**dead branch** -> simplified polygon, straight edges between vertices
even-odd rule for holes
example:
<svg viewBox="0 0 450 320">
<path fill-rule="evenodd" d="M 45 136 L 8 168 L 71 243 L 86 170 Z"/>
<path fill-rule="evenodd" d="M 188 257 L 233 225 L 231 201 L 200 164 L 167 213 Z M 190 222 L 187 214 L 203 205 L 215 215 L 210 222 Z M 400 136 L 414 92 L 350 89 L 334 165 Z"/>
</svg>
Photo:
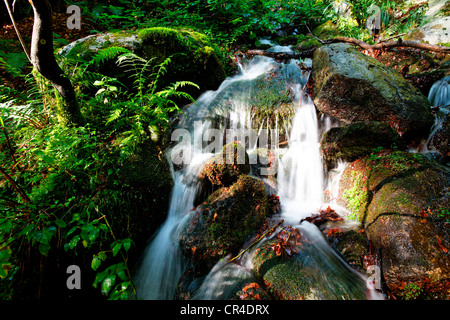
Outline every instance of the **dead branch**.
<svg viewBox="0 0 450 320">
<path fill-rule="evenodd" d="M 354 38 L 344 37 L 337 37 L 327 40 L 323 40 L 310 34 L 315 39 L 324 45 L 334 43 L 347 43 L 355 45 L 369 51 L 382 50 L 395 47 L 413 48 L 440 53 L 450 54 L 450 47 L 429 44 L 416 41 L 405 41 L 400 38 L 397 41 L 385 42 L 396 37 L 393 37 L 383 40 L 378 43 L 371 45 L 363 41 Z M 317 48 L 313 48 L 309 49 L 297 51 L 292 53 L 280 52 L 272 52 L 264 50 L 249 50 L 244 53 L 248 57 L 256 55 L 261 55 L 273 58 L 277 60 L 285 60 L 303 58 L 311 58 Z"/>
<path fill-rule="evenodd" d="M 323 44 L 338 43 L 348 43 L 356 45 L 364 49 L 369 51 L 380 50 L 388 48 L 397 47 L 403 47 L 414 48 L 429 51 L 441 53 L 446 53 L 450 54 L 450 47 L 441 46 L 424 43 L 416 41 L 405 41 L 400 38 L 396 41 L 388 42 L 383 42 L 372 45 L 368 44 L 365 42 L 357 39 L 345 37 L 337 37 L 327 40 L 323 40 L 316 38 L 319 42 Z"/>
</svg>

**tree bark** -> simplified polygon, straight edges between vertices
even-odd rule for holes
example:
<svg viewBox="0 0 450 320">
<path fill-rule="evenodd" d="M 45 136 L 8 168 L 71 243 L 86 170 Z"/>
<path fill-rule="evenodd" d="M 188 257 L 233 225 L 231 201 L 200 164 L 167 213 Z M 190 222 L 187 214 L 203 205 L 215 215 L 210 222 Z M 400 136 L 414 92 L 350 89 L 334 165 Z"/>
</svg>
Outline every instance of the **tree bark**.
<svg viewBox="0 0 450 320">
<path fill-rule="evenodd" d="M 77 125 L 81 125 L 85 122 L 81 113 L 72 84 L 69 79 L 65 77 L 63 72 L 57 63 L 54 55 L 53 48 L 52 15 L 51 7 L 48 0 L 29 0 L 34 10 L 34 21 L 31 45 L 31 51 L 30 55 L 32 63 L 39 73 L 50 81 L 53 86 L 57 91 L 63 100 L 60 104 L 59 109 L 59 113 L 60 121 L 68 125 L 72 124 Z"/>
</svg>

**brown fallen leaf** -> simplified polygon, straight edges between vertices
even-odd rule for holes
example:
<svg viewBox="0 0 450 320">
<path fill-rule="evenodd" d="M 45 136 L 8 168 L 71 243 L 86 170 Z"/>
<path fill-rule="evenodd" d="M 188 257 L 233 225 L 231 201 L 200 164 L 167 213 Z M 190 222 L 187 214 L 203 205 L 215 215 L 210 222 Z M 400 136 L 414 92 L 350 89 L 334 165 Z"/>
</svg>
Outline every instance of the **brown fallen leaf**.
<svg viewBox="0 0 450 320">
<path fill-rule="evenodd" d="M 437 241 L 442 250 L 446 253 L 448 252 L 448 249 L 447 248 L 443 246 L 442 241 L 436 234 L 435 235 L 437 239 Z"/>
</svg>

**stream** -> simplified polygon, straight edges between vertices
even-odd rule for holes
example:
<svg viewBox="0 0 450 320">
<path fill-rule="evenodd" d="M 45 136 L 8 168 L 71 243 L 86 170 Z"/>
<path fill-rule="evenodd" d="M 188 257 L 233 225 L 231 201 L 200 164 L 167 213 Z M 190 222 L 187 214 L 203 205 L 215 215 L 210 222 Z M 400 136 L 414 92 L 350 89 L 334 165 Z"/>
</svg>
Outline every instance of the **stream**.
<svg viewBox="0 0 450 320">
<path fill-rule="evenodd" d="M 203 164 L 214 155 L 222 150 L 223 141 L 233 141 L 237 138 L 245 144 L 248 154 L 255 150 L 262 141 L 266 142 L 266 147 L 276 155 L 278 163 L 276 181 L 255 172 L 250 174 L 259 178 L 280 197 L 281 212 L 275 219 L 284 220 L 283 225 L 297 228 L 309 244 L 306 250 L 308 264 L 314 265 L 320 272 L 309 274 L 316 293 L 310 299 L 384 299 L 377 291 L 367 288 L 367 276 L 351 268 L 328 244 L 323 234 L 315 225 L 308 222 L 298 222 L 330 204 L 341 216 L 347 213 L 332 202 L 327 204 L 324 196 L 326 188 L 337 189 L 339 176 L 346 164 L 341 164 L 332 176 L 325 171 L 320 152 L 320 133 L 329 129 L 330 119 L 318 119 L 315 107 L 311 99 L 303 90 L 310 73 L 301 69 L 300 65 L 311 66 L 311 61 L 292 60 L 288 63 L 279 63 L 271 58 L 257 56 L 248 61 L 239 61 L 240 73 L 225 80 L 217 90 L 204 93 L 192 106 L 188 107 L 180 121 L 175 139 L 178 143 L 167 153 L 175 183 L 172 191 L 170 207 L 166 220 L 151 239 L 135 276 L 138 298 L 148 300 L 173 299 L 180 278 L 193 264 L 183 256 L 179 247 L 180 232 L 191 219 L 195 201 L 200 186 L 198 176 Z M 235 262 L 229 263 L 230 256 L 219 261 L 203 279 L 193 299 L 231 299 L 237 284 L 256 280 L 251 259 L 253 252 L 265 242 L 276 235 L 272 235 L 247 252 Z M 293 113 L 256 121 L 256 115 L 250 104 L 262 79 L 267 82 L 274 77 L 281 79 L 289 89 Z M 288 47 L 274 46 L 272 50 L 289 51 Z M 211 137 L 215 137 L 214 142 L 210 144 Z M 328 181 L 328 176 L 335 177 Z"/>
</svg>

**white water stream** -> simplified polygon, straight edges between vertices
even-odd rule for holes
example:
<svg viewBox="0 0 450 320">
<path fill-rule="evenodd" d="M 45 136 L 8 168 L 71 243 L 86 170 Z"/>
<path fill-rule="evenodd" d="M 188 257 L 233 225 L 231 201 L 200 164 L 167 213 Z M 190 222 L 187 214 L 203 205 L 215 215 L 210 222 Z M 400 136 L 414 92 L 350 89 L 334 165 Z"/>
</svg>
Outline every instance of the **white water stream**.
<svg viewBox="0 0 450 320">
<path fill-rule="evenodd" d="M 270 121 L 266 118 L 255 128 L 251 128 L 253 116 L 250 105 L 253 94 L 255 80 L 271 76 L 275 73 L 284 78 L 292 93 L 292 101 L 295 106 L 295 115 L 290 120 L 292 124 L 284 147 L 272 143 L 271 148 L 278 157 L 277 187 L 282 207 L 281 218 L 288 224 L 300 229 L 302 235 L 309 239 L 312 244 L 309 250 L 312 261 L 321 266 L 323 272 L 314 279 L 317 291 L 330 291 L 329 295 L 318 295 L 312 298 L 341 298 L 333 295 L 335 291 L 344 292 L 352 299 L 352 291 L 365 291 L 365 277 L 348 266 L 331 248 L 324 238 L 322 233 L 312 224 L 305 222 L 299 225 L 301 219 L 314 213 L 325 204 L 324 189 L 326 185 L 319 145 L 319 123 L 314 105 L 310 97 L 302 91 L 308 77 L 298 66 L 299 60 L 293 60 L 287 64 L 279 64 L 269 57 L 255 57 L 250 61 L 241 63 L 241 73 L 224 81 L 217 91 L 209 91 L 202 95 L 195 104 L 187 109 L 185 117 L 180 121 L 179 127 L 184 129 L 181 140 L 169 154 L 169 160 L 177 164 L 179 169 L 173 172 L 175 184 L 173 190 L 167 219 L 151 240 L 135 278 L 139 299 L 173 299 L 179 279 L 190 266 L 190 261 L 182 256 L 178 244 L 182 228 L 190 219 L 198 187 L 198 173 L 202 166 L 213 154 L 221 151 L 222 144 L 216 146 L 209 144 L 205 149 L 205 137 L 216 136 L 215 141 L 222 140 L 226 129 L 231 130 L 232 142 L 238 134 L 237 130 L 253 130 L 257 137 Z M 193 299 L 229 299 L 237 282 L 253 279 L 251 252 L 247 252 L 240 260 L 240 264 L 226 263 L 229 259 L 224 259 L 215 266 L 206 277 Z M 256 143 L 251 142 L 246 145 L 248 154 L 256 147 Z M 273 129 L 279 129 L 277 123 Z"/>
</svg>

